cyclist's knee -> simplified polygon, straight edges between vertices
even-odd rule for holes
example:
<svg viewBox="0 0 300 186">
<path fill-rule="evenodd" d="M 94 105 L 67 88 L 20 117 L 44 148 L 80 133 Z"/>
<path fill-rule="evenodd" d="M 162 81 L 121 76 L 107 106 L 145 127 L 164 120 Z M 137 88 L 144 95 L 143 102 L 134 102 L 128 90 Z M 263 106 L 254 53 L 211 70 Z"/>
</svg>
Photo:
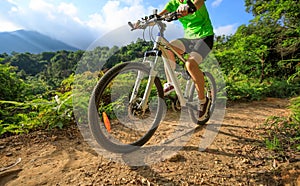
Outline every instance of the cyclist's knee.
<svg viewBox="0 0 300 186">
<path fill-rule="evenodd" d="M 202 55 L 197 52 L 191 52 L 189 56 L 189 60 L 194 61 L 198 64 L 198 65 L 202 63 L 203 59 Z"/>
<path fill-rule="evenodd" d="M 170 43 L 171 45 L 177 49 L 180 49 L 178 50 L 180 51 L 177 50 L 177 52 L 181 53 L 181 54 L 185 52 L 186 50 L 184 45 L 182 41 L 178 40 L 172 40 Z"/>
<path fill-rule="evenodd" d="M 189 58 L 185 64 L 186 67 L 188 71 L 191 71 L 193 69 L 198 68 L 198 64 L 194 59 L 190 58 Z"/>
</svg>

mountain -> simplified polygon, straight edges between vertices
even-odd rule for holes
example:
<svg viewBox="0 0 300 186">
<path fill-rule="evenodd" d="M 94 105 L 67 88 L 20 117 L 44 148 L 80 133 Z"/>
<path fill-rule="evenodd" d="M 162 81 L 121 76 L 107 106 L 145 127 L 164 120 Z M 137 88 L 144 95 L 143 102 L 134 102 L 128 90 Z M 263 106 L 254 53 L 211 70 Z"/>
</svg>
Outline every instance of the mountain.
<svg viewBox="0 0 300 186">
<path fill-rule="evenodd" d="M 18 31 L 8 32 L 0 32 L 0 54 L 2 53 L 6 53 L 10 54 L 12 52 L 17 52 L 22 53 L 26 52 L 33 53 L 39 53 L 49 51 L 68 50 L 73 51 L 78 50 L 78 49 L 60 41 L 54 39 L 47 36 L 34 31 L 20 30 L 16 30 Z"/>
</svg>

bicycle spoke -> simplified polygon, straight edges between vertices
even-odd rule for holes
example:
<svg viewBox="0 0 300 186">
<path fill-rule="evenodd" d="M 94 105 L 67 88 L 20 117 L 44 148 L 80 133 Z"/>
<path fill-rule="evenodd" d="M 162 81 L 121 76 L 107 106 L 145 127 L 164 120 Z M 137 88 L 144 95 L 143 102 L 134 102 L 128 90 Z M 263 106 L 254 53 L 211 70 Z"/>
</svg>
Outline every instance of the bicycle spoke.
<svg viewBox="0 0 300 186">
<path fill-rule="evenodd" d="M 150 97 L 147 103 L 147 109 L 141 109 L 140 105 L 141 105 L 145 90 L 149 77 L 149 69 L 142 65 L 133 63 L 123 64 L 117 68 L 117 67 L 101 79 L 95 90 L 95 99 L 97 111 L 96 114 L 101 118 L 100 123 L 95 124 L 93 113 L 90 113 L 90 124 L 94 136 L 101 145 L 110 150 L 119 152 L 131 151 L 136 146 L 142 145 L 148 141 L 153 134 L 162 116 L 161 106 L 163 93 L 161 85 L 158 79 L 156 79 L 155 84 L 151 87 Z M 136 97 L 130 102 L 133 90 L 135 86 L 137 75 L 139 71 L 143 71 L 140 83 L 139 89 L 135 91 Z M 128 146 L 133 146 L 132 148 Z"/>
</svg>

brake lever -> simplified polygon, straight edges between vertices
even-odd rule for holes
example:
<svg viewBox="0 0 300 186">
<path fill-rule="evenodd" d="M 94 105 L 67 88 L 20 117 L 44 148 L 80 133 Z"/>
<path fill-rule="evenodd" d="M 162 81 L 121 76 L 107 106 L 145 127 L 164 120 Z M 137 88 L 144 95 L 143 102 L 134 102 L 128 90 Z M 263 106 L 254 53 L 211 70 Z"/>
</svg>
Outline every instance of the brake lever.
<svg viewBox="0 0 300 186">
<path fill-rule="evenodd" d="M 132 28 L 131 31 L 136 30 L 138 27 L 139 29 L 140 23 L 142 21 L 138 20 L 135 24 L 134 26 L 131 22 L 128 22 L 128 25 Z"/>
<path fill-rule="evenodd" d="M 131 28 L 131 31 L 134 30 L 134 27 L 132 23 L 130 22 L 128 22 L 128 24 Z"/>
</svg>

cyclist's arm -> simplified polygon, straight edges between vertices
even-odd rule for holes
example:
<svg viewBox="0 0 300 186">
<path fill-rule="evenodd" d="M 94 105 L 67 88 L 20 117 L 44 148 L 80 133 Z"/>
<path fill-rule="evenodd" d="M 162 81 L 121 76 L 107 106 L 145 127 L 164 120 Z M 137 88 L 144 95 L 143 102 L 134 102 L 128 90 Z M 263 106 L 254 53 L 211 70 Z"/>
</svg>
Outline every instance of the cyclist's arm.
<svg viewBox="0 0 300 186">
<path fill-rule="evenodd" d="M 197 10 L 201 8 L 204 4 L 204 0 L 194 0 L 194 5 L 196 6 Z"/>
<path fill-rule="evenodd" d="M 204 4 L 204 0 L 194 0 L 193 4 L 194 4 L 197 10 L 201 8 Z M 169 11 L 165 9 L 161 11 L 158 15 L 161 16 L 169 12 Z M 184 16 L 188 14 L 188 12 L 182 11 L 176 11 L 182 14 Z M 182 2 L 183 2 L 183 0 L 179 0 Z"/>
<path fill-rule="evenodd" d="M 161 11 L 158 15 L 161 16 L 169 12 L 169 11 L 165 9 Z"/>
<path fill-rule="evenodd" d="M 189 14 L 189 13 L 193 13 L 194 12 L 189 12 L 188 10 L 189 6 L 186 4 L 182 4 L 178 7 L 177 12 L 181 14 L 181 16 L 185 16 Z M 195 11 L 201 8 L 204 4 L 204 0 L 194 0 L 194 2 L 191 2 L 195 5 L 193 6 L 197 9 Z M 183 0 L 179 0 L 182 2 L 183 2 Z"/>
</svg>

